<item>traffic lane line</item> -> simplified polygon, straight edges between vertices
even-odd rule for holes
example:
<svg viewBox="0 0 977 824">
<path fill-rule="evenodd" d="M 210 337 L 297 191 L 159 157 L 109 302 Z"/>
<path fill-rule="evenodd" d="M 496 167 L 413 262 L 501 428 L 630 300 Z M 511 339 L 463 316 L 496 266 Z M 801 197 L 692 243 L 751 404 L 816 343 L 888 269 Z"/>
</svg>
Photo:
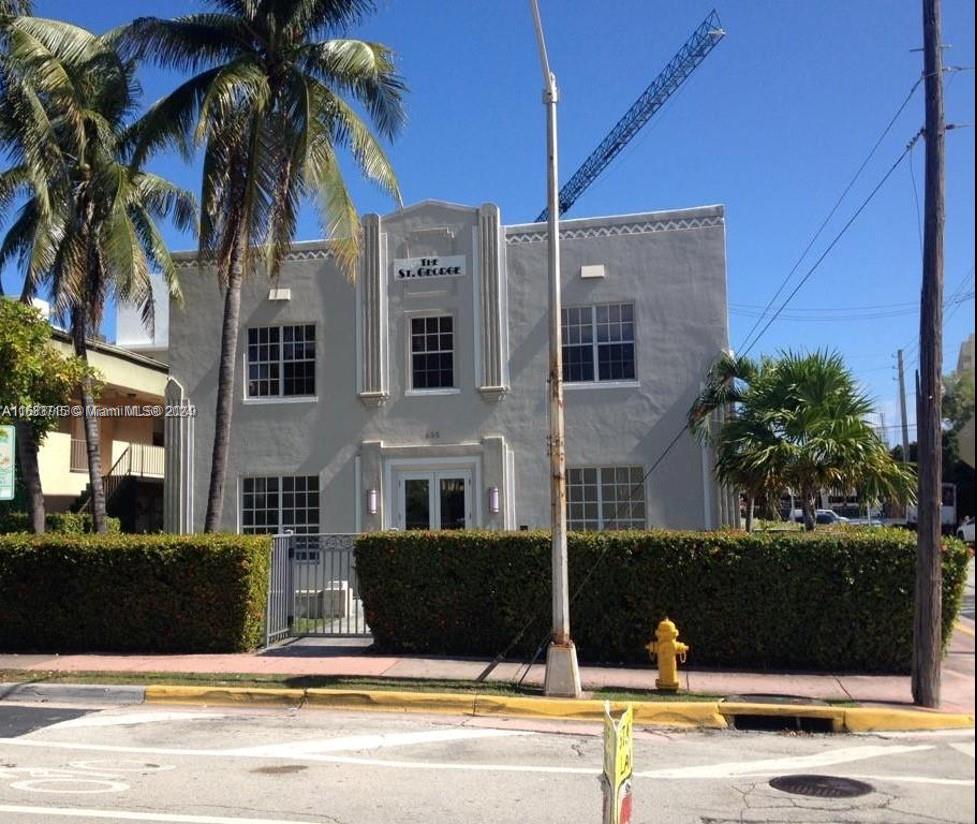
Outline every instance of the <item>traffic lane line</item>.
<svg viewBox="0 0 977 824">
<path fill-rule="evenodd" d="M 63 817 L 129 821 L 158 822 L 162 824 L 310 824 L 313 820 L 255 818 L 157 813 L 108 809 L 41 807 L 18 805 L 0 804 L 0 813 L 9 813 L 13 814 Z"/>
<path fill-rule="evenodd" d="M 301 761 L 393 769 L 477 772 L 530 773 L 538 774 L 599 776 L 602 771 L 599 767 L 569 767 L 554 765 L 441 762 L 383 759 L 295 752 L 272 754 L 256 754 L 240 751 L 162 748 L 72 743 L 14 739 L 0 743 L 26 747 L 156 755 L 171 755 Z M 811 769 L 912 753 L 936 750 L 934 745 L 901 745 L 891 746 L 871 745 L 842 748 L 812 755 L 758 760 L 751 762 L 740 761 L 657 770 L 635 772 L 635 778 L 659 780 L 707 780 L 745 778 L 779 774 L 796 770 Z M 930 781 L 927 777 L 890 775 L 888 781 L 910 780 L 915 783 Z M 939 783 L 947 780 L 962 781 L 961 786 L 973 786 L 973 779 L 946 779 L 941 777 L 929 783 Z"/>
</svg>

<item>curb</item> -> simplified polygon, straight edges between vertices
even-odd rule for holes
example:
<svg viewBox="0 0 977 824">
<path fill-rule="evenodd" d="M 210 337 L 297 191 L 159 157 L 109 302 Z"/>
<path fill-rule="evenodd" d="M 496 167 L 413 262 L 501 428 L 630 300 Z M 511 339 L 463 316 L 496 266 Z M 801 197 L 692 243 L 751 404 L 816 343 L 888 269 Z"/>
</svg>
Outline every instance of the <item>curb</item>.
<svg viewBox="0 0 977 824">
<path fill-rule="evenodd" d="M 150 703 L 224 705 L 244 704 L 329 707 L 341 709 L 464 715 L 475 717 L 516 717 L 558 720 L 603 721 L 605 702 L 591 699 L 568 699 L 450 693 L 430 693 L 374 690 L 233 688 L 176 686 L 151 686 L 145 688 L 145 702 Z M 650 726 L 720 729 L 735 727 L 737 717 L 777 719 L 818 719 L 829 722 L 832 732 L 917 731 L 974 728 L 975 716 L 935 711 L 881 707 L 843 707 L 703 701 L 623 702 L 615 701 L 610 703 L 613 711 L 622 711 L 629 703 L 633 706 L 635 723 Z"/>
<path fill-rule="evenodd" d="M 0 684 L 0 701 L 10 700 L 63 703 L 108 703 L 118 705 L 130 705 L 144 703 L 146 689 L 140 686 L 116 685 L 87 685 L 53 684 L 24 682 L 21 683 Z"/>
</svg>

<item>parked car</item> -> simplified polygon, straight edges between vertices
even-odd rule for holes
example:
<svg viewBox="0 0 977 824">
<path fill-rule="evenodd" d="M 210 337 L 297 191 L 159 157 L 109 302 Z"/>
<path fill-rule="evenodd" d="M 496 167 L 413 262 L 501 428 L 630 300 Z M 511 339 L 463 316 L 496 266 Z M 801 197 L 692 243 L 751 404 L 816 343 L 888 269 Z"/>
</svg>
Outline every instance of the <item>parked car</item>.
<svg viewBox="0 0 977 824">
<path fill-rule="evenodd" d="M 832 510 L 824 509 L 817 509 L 815 512 L 815 523 L 821 525 L 826 525 L 848 523 L 849 519 L 839 515 Z M 795 522 L 802 523 L 804 519 L 802 510 L 795 510 L 794 518 Z"/>
<path fill-rule="evenodd" d="M 969 544 L 973 546 L 975 542 L 975 521 L 973 515 L 964 520 L 958 528 L 956 532 L 957 537 Z"/>
</svg>

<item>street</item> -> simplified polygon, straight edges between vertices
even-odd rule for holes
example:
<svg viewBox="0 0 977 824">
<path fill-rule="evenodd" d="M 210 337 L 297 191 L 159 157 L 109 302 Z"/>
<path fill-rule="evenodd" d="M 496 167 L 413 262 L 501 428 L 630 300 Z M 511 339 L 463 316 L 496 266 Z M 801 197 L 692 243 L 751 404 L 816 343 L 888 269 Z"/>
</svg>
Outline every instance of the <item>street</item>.
<svg viewBox="0 0 977 824">
<path fill-rule="evenodd" d="M 85 822 L 134 821 L 180 824 L 400 824 L 404 822 L 600 822 L 602 742 L 597 724 L 325 711 L 313 709 L 137 706 L 90 708 L 5 703 L 0 706 L 0 820 L 6 824 L 35 824 L 65 820 Z M 713 824 L 761 822 L 906 824 L 974 821 L 974 730 L 935 733 L 868 735 L 821 735 L 736 732 L 637 732 L 635 738 L 634 821 L 643 824 Z M 773 789 L 770 779 L 799 774 L 843 777 L 867 783 L 872 791 L 854 798 L 806 796 Z"/>
</svg>

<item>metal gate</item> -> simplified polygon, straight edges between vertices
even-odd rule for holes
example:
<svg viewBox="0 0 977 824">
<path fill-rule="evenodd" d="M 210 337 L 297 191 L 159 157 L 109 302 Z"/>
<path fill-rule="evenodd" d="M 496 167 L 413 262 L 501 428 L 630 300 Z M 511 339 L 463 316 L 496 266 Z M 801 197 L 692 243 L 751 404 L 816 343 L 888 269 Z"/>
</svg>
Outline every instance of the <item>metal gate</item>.
<svg viewBox="0 0 977 824">
<path fill-rule="evenodd" d="M 284 534 L 274 536 L 266 617 L 266 645 L 293 636 L 369 637 L 370 632 L 360 598 L 354 551 L 356 534 L 320 534 L 306 535 Z"/>
</svg>

